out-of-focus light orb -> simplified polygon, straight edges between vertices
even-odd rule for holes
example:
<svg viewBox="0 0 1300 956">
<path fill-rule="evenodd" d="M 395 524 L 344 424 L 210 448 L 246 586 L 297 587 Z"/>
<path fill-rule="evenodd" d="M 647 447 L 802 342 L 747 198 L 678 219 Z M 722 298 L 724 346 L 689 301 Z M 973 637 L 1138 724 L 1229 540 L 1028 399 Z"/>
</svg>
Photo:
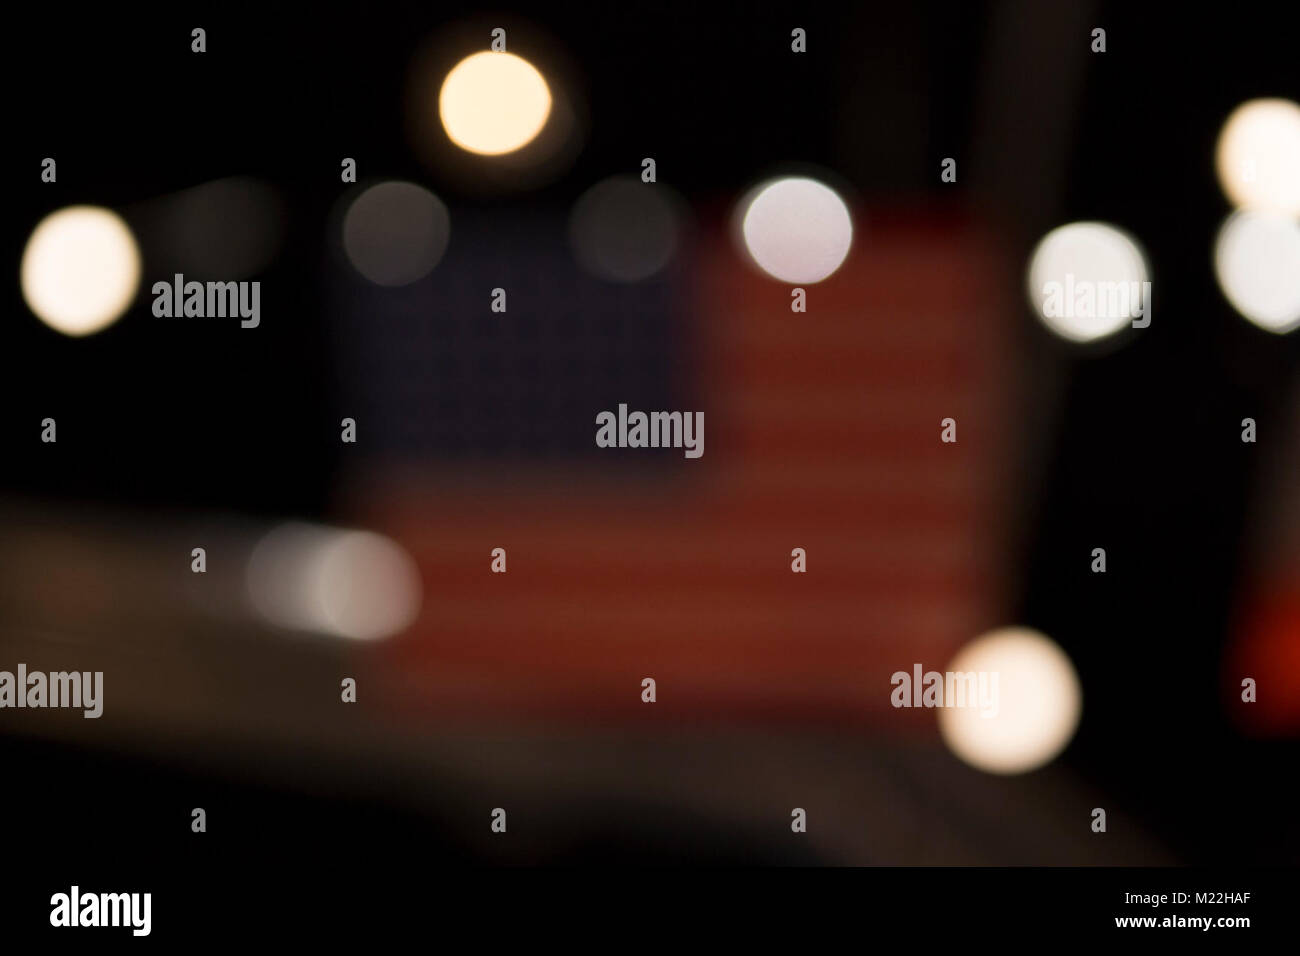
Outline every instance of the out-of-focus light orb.
<svg viewBox="0 0 1300 956">
<path fill-rule="evenodd" d="M 70 206 L 50 214 L 37 225 L 26 244 L 20 267 L 20 284 L 26 304 L 46 325 L 68 336 L 85 336 L 98 332 L 115 322 L 128 309 L 138 290 L 141 273 L 141 257 L 135 237 L 123 219 L 109 209 L 92 206 Z"/>
<path fill-rule="evenodd" d="M 431 272 L 445 253 L 450 238 L 450 218 L 445 205 L 430 191 L 409 182 L 386 182 L 367 188 L 349 207 L 343 222 L 343 245 L 349 260 L 361 275 L 381 286 L 401 286 L 416 281 Z"/>
<path fill-rule="evenodd" d="M 372 532 L 338 529 L 291 522 L 273 529 L 256 545 L 247 563 L 246 584 L 253 606 L 272 624 L 290 629 L 317 632 L 355 640 L 376 640 L 403 631 L 417 617 L 422 601 L 419 573 L 410 556 L 392 540 Z"/>
<path fill-rule="evenodd" d="M 1256 325 L 1273 333 L 1284 334 L 1300 326 L 1300 222 L 1284 216 L 1239 209 L 1227 219 L 1217 235 L 1215 246 L 1215 272 L 1221 290 L 1237 311 Z"/>
<path fill-rule="evenodd" d="M 1220 133 L 1216 153 L 1216 167 L 1221 186 L 1230 200 L 1239 207 L 1294 216 L 1300 215 L 1300 105 L 1285 99 L 1255 99 L 1240 105 L 1229 117 Z"/>
<path fill-rule="evenodd" d="M 510 53 L 483 51 L 461 60 L 447 75 L 439 93 L 439 115 L 448 136 L 458 147 L 477 154 L 498 155 L 515 151 L 533 140 L 541 130 L 550 113 L 552 102 L 550 90 L 542 74 L 527 60 Z"/>
<path fill-rule="evenodd" d="M 847 206 L 833 189 L 814 179 L 803 177 L 787 177 L 759 186 L 745 207 L 741 229 L 744 245 L 751 258 L 764 272 L 781 281 L 797 284 L 818 283 L 833 274 L 845 260 L 852 242 L 853 226 Z"/>
<path fill-rule="evenodd" d="M 1031 255 L 1026 275 L 1030 300 L 1043 323 L 1056 335 L 1073 342 L 1089 342 L 1109 336 L 1130 325 L 1136 316 L 1134 312 L 1149 274 L 1144 254 L 1134 239 L 1121 229 L 1103 222 L 1074 222 L 1055 228 L 1040 240 Z M 1108 291 L 1121 283 L 1124 290 L 1124 303 L 1133 308 L 1112 308 Z M 1084 283 L 1092 288 L 1093 302 L 1091 309 L 1080 308 Z"/>
<path fill-rule="evenodd" d="M 615 176 L 598 183 L 582 195 L 574 206 L 569 225 L 569 235 L 575 258 L 584 269 L 601 278 L 619 282 L 636 282 L 647 278 L 662 270 L 672 258 L 676 250 L 680 225 L 678 209 L 662 184 L 647 184 L 633 176 Z"/>
<path fill-rule="evenodd" d="M 1080 719 L 1082 704 L 1081 688 L 1072 663 L 1059 646 L 1039 632 L 1025 628 L 1006 628 L 987 633 L 965 646 L 947 666 L 948 671 L 997 675 L 997 701 L 987 717 L 979 707 L 943 707 L 938 710 L 939 728 L 945 743 L 956 756 L 977 769 L 998 774 L 1017 774 L 1037 769 L 1054 759 L 1072 739 Z"/>
<path fill-rule="evenodd" d="M 254 178 L 240 176 L 211 181 L 162 198 L 156 202 L 160 213 L 162 240 L 166 242 L 165 255 L 179 272 L 237 280 L 263 272 L 276 258 L 283 244 L 286 228 L 285 203 L 277 189 L 269 183 Z"/>
</svg>

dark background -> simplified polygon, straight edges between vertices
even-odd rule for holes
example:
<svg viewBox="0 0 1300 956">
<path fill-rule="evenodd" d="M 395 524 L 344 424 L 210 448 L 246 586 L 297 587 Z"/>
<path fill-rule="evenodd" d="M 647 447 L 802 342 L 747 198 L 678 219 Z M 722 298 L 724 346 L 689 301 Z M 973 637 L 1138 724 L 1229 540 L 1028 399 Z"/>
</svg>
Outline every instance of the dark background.
<svg viewBox="0 0 1300 956">
<path fill-rule="evenodd" d="M 1236 4 L 1200 13 L 1183 4 L 921 4 L 604 6 L 523 11 L 378 4 L 345 11 L 132 11 L 67 19 L 59 9 L 41 9 L 8 38 L 10 129 L 5 248 L 14 273 L 30 228 L 49 210 L 79 201 L 120 207 L 225 175 L 256 175 L 279 187 L 288 203 L 286 245 L 263 280 L 263 326 L 153 320 L 146 293 L 119 325 L 72 343 L 37 322 L 11 281 L 0 339 L 3 364 L 0 492 L 12 508 L 54 515 L 90 506 L 114 509 L 145 529 L 186 508 L 328 519 L 342 453 L 335 422 L 350 408 L 358 332 L 343 313 L 367 308 L 369 291 L 342 277 L 324 237 L 341 194 L 339 158 L 356 156 L 362 175 L 426 182 L 469 227 L 467 243 L 449 252 L 438 281 L 486 286 L 503 273 L 532 277 L 551 336 L 517 312 L 486 335 L 469 319 L 449 327 L 442 366 L 414 393 L 421 427 L 385 430 L 363 453 L 408 460 L 582 461 L 594 454 L 583 409 L 612 380 L 642 407 L 691 407 L 690 340 L 672 306 L 679 272 L 624 290 L 583 278 L 540 222 L 612 172 L 637 173 L 642 155 L 702 214 L 722 209 L 775 160 L 804 160 L 836 171 L 869 210 L 954 212 L 992 225 L 1010 250 L 1001 282 L 1016 294 L 1026 453 L 1011 469 L 1029 491 L 1019 502 L 1023 544 L 1012 568 L 1016 619 L 1052 635 L 1073 656 L 1090 699 L 1107 702 L 1060 760 L 1135 812 L 1142 827 L 1176 863 L 1293 865 L 1300 856 L 1295 807 L 1296 730 L 1245 737 L 1220 708 L 1223 656 L 1259 522 L 1268 522 L 1259 487 L 1292 415 L 1300 336 L 1268 336 L 1232 313 L 1210 270 L 1210 241 L 1227 211 L 1210 162 L 1220 125 L 1234 106 L 1249 97 L 1300 95 L 1293 17 L 1283 5 Z M 570 844 L 521 858 L 460 831 L 453 813 L 424 814 L 391 801 L 408 771 L 371 769 L 359 794 L 327 753 L 297 753 L 291 779 L 265 783 L 252 758 L 236 773 L 27 736 L 10 720 L 0 737 L 6 841 L 33 855 L 80 861 L 51 878 L 161 886 L 173 872 L 239 873 L 268 866 L 303 873 L 340 855 L 382 875 L 435 863 L 818 863 L 816 854 L 740 829 L 598 798 Z M 478 194 L 423 167 L 404 135 L 405 66 L 424 37 L 470 18 L 507 26 L 511 50 L 526 56 L 534 34 L 558 42 L 581 70 L 591 127 L 573 165 L 527 193 Z M 1156 288 L 1155 322 L 1123 350 L 1068 350 L 1035 324 L 1020 292 L 1025 256 L 1047 227 L 1078 218 L 1118 222 L 1143 240 Z M 223 807 L 200 849 L 187 828 L 189 806 Z M 640 317 L 633 333 L 584 318 L 613 311 Z M 1100 579 L 1079 559 L 1106 540 L 1109 572 Z M 941 184 L 937 166 L 944 156 L 959 157 L 959 183 Z M 57 417 L 59 445 L 41 446 L 36 421 Z M 790 56 L 791 27 L 808 30 L 809 54 Z M 1108 53 L 1086 52 L 1092 26 L 1107 28 Z M 41 157 L 58 158 L 58 184 L 39 182 Z M 1259 445 L 1237 440 L 1244 416 L 1259 422 Z M 208 53 L 189 52 L 191 27 L 207 29 Z M 38 915 L 51 889 L 38 881 L 30 887 Z M 402 348 L 377 327 L 374 348 Z"/>
</svg>

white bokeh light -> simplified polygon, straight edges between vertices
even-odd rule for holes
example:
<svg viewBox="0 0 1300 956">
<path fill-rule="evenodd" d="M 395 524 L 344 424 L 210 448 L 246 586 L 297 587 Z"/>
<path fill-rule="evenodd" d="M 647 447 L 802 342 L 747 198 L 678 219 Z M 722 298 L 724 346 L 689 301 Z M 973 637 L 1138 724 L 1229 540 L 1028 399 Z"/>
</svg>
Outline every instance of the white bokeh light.
<svg viewBox="0 0 1300 956">
<path fill-rule="evenodd" d="M 1221 186 L 1228 197 L 1237 207 L 1300 217 L 1300 105 L 1285 99 L 1256 99 L 1242 104 L 1229 116 L 1220 134 L 1216 151 L 1216 168 Z"/>
<path fill-rule="evenodd" d="M 397 634 L 415 620 L 421 605 L 421 589 L 418 571 L 410 556 L 392 540 L 372 532 L 338 529 L 292 522 L 273 529 L 255 547 L 247 563 L 246 580 L 251 603 L 265 619 L 277 626 L 359 640 L 373 640 Z"/>
<path fill-rule="evenodd" d="M 37 225 L 26 244 L 20 266 L 20 284 L 27 306 L 48 326 L 68 336 L 91 335 L 111 325 L 127 310 L 137 293 L 141 275 L 141 260 L 138 245 L 129 227 L 117 214 L 105 208 L 92 206 L 68 206 L 49 215 Z"/>
<path fill-rule="evenodd" d="M 1081 716 L 1082 693 L 1074 667 L 1059 646 L 1039 632 L 1026 628 L 1005 628 L 988 633 L 967 644 L 946 667 L 950 672 L 997 674 L 997 704 L 994 716 L 988 716 L 979 708 L 946 706 L 938 710 L 939 730 L 946 744 L 958 758 L 978 769 L 995 774 L 1017 774 L 1037 769 L 1054 759 L 1072 739 Z"/>
<path fill-rule="evenodd" d="M 1117 227 L 1102 222 L 1076 222 L 1057 227 L 1044 236 L 1032 253 L 1027 271 L 1027 283 L 1030 300 L 1045 325 L 1058 336 L 1073 342 L 1090 342 L 1113 334 L 1132 324 L 1134 316 L 1130 310 L 1099 308 L 1105 297 L 1099 296 L 1089 314 L 1075 307 L 1074 289 L 1082 289 L 1085 282 L 1095 290 L 1122 286 L 1139 290 L 1150 280 L 1145 258 L 1135 239 Z M 1054 308 L 1046 289 L 1053 283 L 1064 290 L 1061 297 L 1062 308 Z"/>
<path fill-rule="evenodd" d="M 843 263 L 852 245 L 853 225 L 846 203 L 833 189 L 814 179 L 803 177 L 788 177 L 765 183 L 742 201 L 743 216 L 741 234 L 745 248 L 752 260 L 767 274 L 784 282 L 803 284 L 820 282 L 835 272 Z"/>
<path fill-rule="evenodd" d="M 544 77 L 531 63 L 511 53 L 483 51 L 462 59 L 448 74 L 439 93 L 439 115 L 448 137 L 463 150 L 486 155 L 498 155 L 518 150 L 534 139 L 541 130 L 551 111 L 552 97 Z"/>
<path fill-rule="evenodd" d="M 1217 235 L 1214 256 L 1215 274 L 1223 294 L 1238 312 L 1253 323 L 1271 332 L 1281 334 L 1289 332 L 1300 326 L 1300 223 L 1288 217 L 1245 210 L 1239 210 L 1227 219 Z"/>
</svg>

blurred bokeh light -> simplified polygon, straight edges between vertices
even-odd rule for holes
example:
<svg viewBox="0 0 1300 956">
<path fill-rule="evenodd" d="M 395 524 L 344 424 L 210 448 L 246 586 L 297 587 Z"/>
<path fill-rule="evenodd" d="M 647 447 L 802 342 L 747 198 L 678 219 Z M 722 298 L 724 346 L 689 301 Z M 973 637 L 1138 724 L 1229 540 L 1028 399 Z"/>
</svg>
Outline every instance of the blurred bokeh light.
<svg viewBox="0 0 1300 956">
<path fill-rule="evenodd" d="M 1130 285 L 1148 281 L 1149 274 L 1144 254 L 1132 236 L 1112 225 L 1099 222 L 1074 222 L 1052 229 L 1038 244 L 1031 255 L 1027 276 L 1030 300 L 1045 325 L 1060 337 L 1073 342 L 1087 342 L 1110 336 L 1131 324 L 1133 313 L 1094 307 L 1086 315 L 1071 307 L 1069 290 L 1064 294 L 1064 309 L 1049 308 L 1048 283 L 1055 283 L 1064 289 L 1079 288 L 1089 282 L 1095 289 L 1106 283 Z"/>
<path fill-rule="evenodd" d="M 1239 313 L 1259 327 L 1277 334 L 1288 333 L 1300 325 L 1300 222 L 1279 215 L 1239 210 L 1226 220 L 1216 237 L 1214 257 L 1215 274 L 1225 296 Z"/>
<path fill-rule="evenodd" d="M 22 294 L 30 309 L 48 326 L 68 336 L 92 335 L 114 323 L 127 309 L 137 293 L 141 272 L 141 260 L 137 243 L 129 227 L 116 213 L 102 207 L 74 206 L 55 211 L 40 222 L 28 239 L 20 265 Z"/>
<path fill-rule="evenodd" d="M 455 66 L 447 76 L 439 93 L 439 115 L 449 138 L 461 148 L 475 153 L 497 155 L 514 151 L 527 144 L 540 132 L 550 113 L 552 100 L 549 87 L 539 71 L 527 61 L 511 53 L 482 51 L 467 57 Z"/>
<path fill-rule="evenodd" d="M 634 176 L 615 176 L 599 182 L 580 197 L 574 207 L 569 224 L 569 235 L 575 258 L 591 274 L 616 282 L 636 282 L 656 274 L 670 262 L 676 252 L 681 224 L 680 202 L 666 185 L 644 183 Z"/>
<path fill-rule="evenodd" d="M 827 185 L 808 177 L 785 177 L 763 184 L 742 200 L 743 219 L 741 228 L 744 246 L 754 263 L 767 274 L 781 281 L 793 283 L 815 283 L 826 279 L 838 269 L 848 254 L 853 238 L 852 220 L 843 199 Z"/>
<path fill-rule="evenodd" d="M 1239 207 L 1294 216 L 1300 214 L 1300 105 L 1285 99 L 1255 99 L 1240 105 L 1225 122 L 1219 137 L 1216 154 L 1216 167 L 1221 186 L 1230 200 Z"/>
<path fill-rule="evenodd" d="M 445 205 L 430 191 L 409 182 L 384 182 L 366 189 L 349 207 L 343 222 L 343 245 L 348 258 L 356 270 L 367 279 L 381 286 L 402 286 L 418 280 L 434 269 L 445 253 L 450 236 L 450 219 Z"/>
<path fill-rule="evenodd" d="M 993 774 L 1020 774 L 1036 769 L 1053 760 L 1072 739 L 1081 715 L 1082 693 L 1075 670 L 1065 652 L 1045 635 L 1027 628 L 1007 628 L 988 633 L 965 646 L 947 666 L 947 672 L 998 674 L 996 710 L 986 714 L 981 708 L 945 706 L 937 711 L 942 738 L 955 755 L 972 766 Z"/>
<path fill-rule="evenodd" d="M 284 243 L 287 217 L 284 199 L 277 188 L 265 180 L 248 176 L 233 176 L 204 183 L 141 204 L 127 213 L 138 226 L 153 269 L 165 276 L 174 271 L 206 278 L 219 278 L 228 282 L 263 273 L 280 253 Z"/>
<path fill-rule="evenodd" d="M 421 603 L 421 587 L 417 568 L 405 550 L 387 537 L 367 531 L 343 530 L 300 523 L 290 523 L 275 528 L 256 545 L 248 561 L 246 580 L 251 603 L 270 623 L 290 629 L 316 632 L 357 640 L 374 640 L 401 632 L 417 617 Z"/>
</svg>

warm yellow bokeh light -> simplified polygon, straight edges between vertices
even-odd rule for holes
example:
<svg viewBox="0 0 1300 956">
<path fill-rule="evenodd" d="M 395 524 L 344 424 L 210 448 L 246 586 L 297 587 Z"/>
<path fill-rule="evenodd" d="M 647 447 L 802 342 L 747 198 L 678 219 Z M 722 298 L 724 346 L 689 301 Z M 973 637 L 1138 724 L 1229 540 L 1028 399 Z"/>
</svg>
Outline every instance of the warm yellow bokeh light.
<svg viewBox="0 0 1300 956">
<path fill-rule="evenodd" d="M 1300 215 L 1300 105 L 1287 99 L 1259 99 L 1245 102 L 1235 110 L 1224 124 L 1216 149 L 1216 168 L 1221 185 L 1230 200 L 1238 207 L 1290 216 Z"/>
<path fill-rule="evenodd" d="M 108 327 L 124 313 L 136 296 L 141 274 L 141 260 L 136 240 L 126 223 L 109 209 L 91 206 L 70 206 L 52 213 L 39 223 L 27 241 L 20 265 L 20 284 L 27 306 L 48 326 L 68 336 L 86 336 Z"/>
<path fill-rule="evenodd" d="M 450 139 L 464 150 L 485 155 L 499 155 L 519 149 L 535 138 L 544 125 L 550 113 L 552 101 L 548 85 L 539 71 L 524 59 L 509 53 L 483 51 L 465 58 L 452 69 L 444 81 L 439 98 L 439 111 L 442 123 Z"/>
</svg>

